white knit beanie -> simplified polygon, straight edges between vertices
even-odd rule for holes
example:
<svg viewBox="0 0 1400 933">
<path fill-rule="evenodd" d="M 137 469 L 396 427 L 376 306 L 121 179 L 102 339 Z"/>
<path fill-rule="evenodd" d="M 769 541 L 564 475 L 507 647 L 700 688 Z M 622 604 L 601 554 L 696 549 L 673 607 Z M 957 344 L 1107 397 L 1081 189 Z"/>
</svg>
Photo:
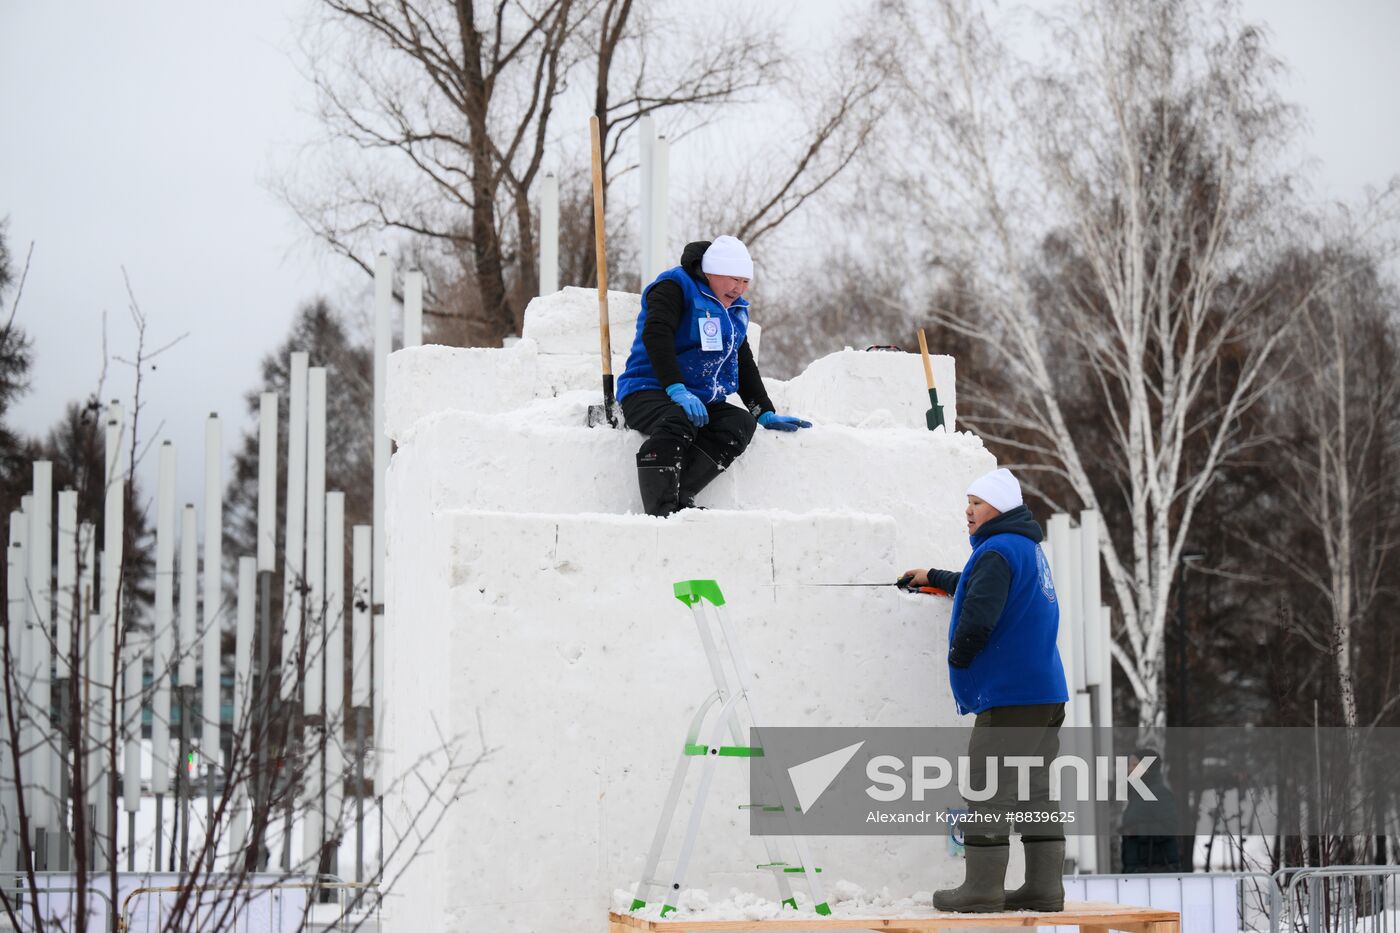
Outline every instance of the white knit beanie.
<svg viewBox="0 0 1400 933">
<path fill-rule="evenodd" d="M 1019 482 L 1009 470 L 1000 468 L 973 481 L 967 490 L 967 495 L 978 497 L 1003 513 L 1022 505 L 1023 499 Z"/>
<path fill-rule="evenodd" d="M 753 278 L 753 263 L 746 246 L 737 238 L 727 235 L 721 235 L 715 239 L 703 254 L 701 268 L 704 273 L 749 279 Z"/>
</svg>

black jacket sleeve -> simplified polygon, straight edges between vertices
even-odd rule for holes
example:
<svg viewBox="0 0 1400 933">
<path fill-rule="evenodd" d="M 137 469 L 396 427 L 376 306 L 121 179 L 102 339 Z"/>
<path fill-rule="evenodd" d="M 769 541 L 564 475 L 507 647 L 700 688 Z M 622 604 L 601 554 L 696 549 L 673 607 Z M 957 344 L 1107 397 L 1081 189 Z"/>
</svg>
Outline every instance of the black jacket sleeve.
<svg viewBox="0 0 1400 933">
<path fill-rule="evenodd" d="M 767 396 L 765 386 L 747 340 L 739 347 L 738 360 L 738 371 L 739 375 L 738 388 L 739 394 L 752 415 L 756 418 L 766 412 L 774 411 L 774 405 Z"/>
<path fill-rule="evenodd" d="M 966 668 L 986 645 L 993 632 L 1008 598 L 1011 580 L 1011 570 L 1006 558 L 993 551 L 988 551 L 982 555 L 969 571 L 958 618 L 953 622 L 956 626 L 949 654 L 949 662 L 953 667 Z"/>
<path fill-rule="evenodd" d="M 961 572 L 933 569 L 929 569 L 928 574 L 930 585 L 944 591 L 950 595 L 954 595 L 960 580 Z"/>
<path fill-rule="evenodd" d="M 684 296 L 679 285 L 671 281 L 662 281 L 653 285 L 646 295 L 647 305 L 647 321 L 643 328 L 642 341 L 653 370 L 663 389 L 673 384 L 684 382 L 676 355 L 676 335 L 685 310 Z"/>
</svg>

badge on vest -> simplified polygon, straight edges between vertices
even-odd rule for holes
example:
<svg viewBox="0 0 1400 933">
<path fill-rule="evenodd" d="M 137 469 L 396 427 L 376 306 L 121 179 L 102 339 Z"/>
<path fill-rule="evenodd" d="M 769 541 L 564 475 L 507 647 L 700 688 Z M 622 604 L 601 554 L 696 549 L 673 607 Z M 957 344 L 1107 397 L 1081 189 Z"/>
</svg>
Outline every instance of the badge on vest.
<svg viewBox="0 0 1400 933">
<path fill-rule="evenodd" d="M 707 352 L 723 350 L 722 337 L 720 323 L 717 319 L 707 316 L 699 322 L 701 350 Z"/>
</svg>

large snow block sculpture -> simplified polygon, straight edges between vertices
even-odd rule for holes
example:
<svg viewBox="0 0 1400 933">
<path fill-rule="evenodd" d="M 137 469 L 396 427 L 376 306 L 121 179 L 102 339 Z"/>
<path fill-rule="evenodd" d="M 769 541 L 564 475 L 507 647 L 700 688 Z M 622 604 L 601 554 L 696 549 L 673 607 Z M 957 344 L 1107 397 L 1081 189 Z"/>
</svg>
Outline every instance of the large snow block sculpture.
<svg viewBox="0 0 1400 933">
<path fill-rule="evenodd" d="M 601 932 L 612 892 L 636 881 L 690 713 L 713 688 L 690 614 L 671 594 L 676 580 L 714 577 L 723 588 L 753 664 L 762 709 L 773 725 L 905 725 L 955 722 L 945 663 L 949 602 L 882 587 L 841 589 L 813 584 L 892 581 L 908 565 L 960 566 L 968 551 L 961 516 L 967 483 L 995 465 L 976 437 L 923 430 L 918 358 L 903 354 L 835 354 L 785 385 L 818 426 L 791 436 L 760 430 L 748 452 L 701 497 L 707 508 L 662 520 L 640 515 L 633 458 L 642 436 L 633 431 L 583 427 L 591 384 L 555 374 L 587 371 L 586 355 L 546 352 L 530 338 L 505 351 L 414 349 L 391 358 L 389 431 L 399 445 L 389 472 L 385 729 L 382 737 L 387 836 L 436 825 L 424 852 L 389 857 L 388 877 L 402 875 L 386 908 L 386 930 Z M 691 885 L 724 893 L 734 886 L 773 897 L 761 843 L 747 835 L 747 767 L 738 765 L 718 773 L 690 875 Z M 910 893 L 956 879 L 961 868 L 945 858 L 942 837 L 854 837 L 813 841 L 826 878 Z M 470 760 L 484 754 L 461 787 L 434 778 Z M 566 321 L 554 320 L 549 339 L 567 337 Z"/>
</svg>

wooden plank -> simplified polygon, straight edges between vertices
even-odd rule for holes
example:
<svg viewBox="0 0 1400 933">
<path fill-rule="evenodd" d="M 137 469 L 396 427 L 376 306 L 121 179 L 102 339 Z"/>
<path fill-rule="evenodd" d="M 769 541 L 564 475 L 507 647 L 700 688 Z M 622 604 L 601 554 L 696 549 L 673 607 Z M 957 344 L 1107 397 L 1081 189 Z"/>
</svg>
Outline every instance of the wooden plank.
<svg viewBox="0 0 1400 933">
<path fill-rule="evenodd" d="M 772 930 L 861 930 L 888 933 L 936 933 L 943 930 L 997 927 L 1078 926 L 1090 931 L 1126 931 L 1130 933 L 1180 933 L 1179 915 L 1173 911 L 1104 903 L 1070 902 L 1064 912 L 1044 913 L 1017 912 L 986 914 L 945 913 L 919 917 L 818 917 L 753 920 L 649 920 L 624 914 L 610 914 L 610 933 L 623 933 L 635 929 L 661 933 L 706 933 L 712 931 L 748 931 L 755 933 Z"/>
</svg>

